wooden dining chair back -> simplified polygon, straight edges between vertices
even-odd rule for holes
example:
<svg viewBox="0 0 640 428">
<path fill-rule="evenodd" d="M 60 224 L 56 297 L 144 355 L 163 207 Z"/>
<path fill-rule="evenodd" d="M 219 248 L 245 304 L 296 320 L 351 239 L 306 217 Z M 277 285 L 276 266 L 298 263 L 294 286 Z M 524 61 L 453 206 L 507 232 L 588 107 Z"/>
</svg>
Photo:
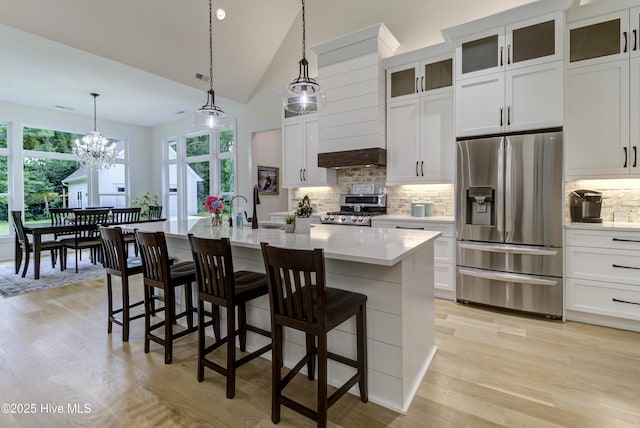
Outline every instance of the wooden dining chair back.
<svg viewBox="0 0 640 428">
<path fill-rule="evenodd" d="M 23 258 L 24 260 L 24 265 L 21 277 L 25 277 L 27 272 L 30 259 L 30 254 L 34 249 L 28 238 L 24 228 L 24 224 L 22 220 L 22 211 L 10 211 L 15 233 L 15 253 L 14 257 L 15 267 L 15 274 L 18 274 Z M 55 240 L 43 240 L 41 243 L 41 251 L 50 251 L 52 266 L 54 268 L 59 254 L 62 259 L 62 244 Z M 60 263 L 60 269 L 63 270 L 65 266 L 61 258 Z"/>
<path fill-rule="evenodd" d="M 129 338 L 130 326 L 130 322 L 136 319 L 144 317 L 144 312 L 135 315 L 131 315 L 131 310 L 144 304 L 144 300 L 130 302 L 129 285 L 129 277 L 135 275 L 142 273 L 142 263 L 139 257 L 132 258 L 128 257 L 124 235 L 120 227 L 106 227 L 102 226 L 99 228 L 102 244 L 102 255 L 103 265 L 106 271 L 107 277 L 108 309 L 108 334 L 112 334 L 112 326 L 114 323 L 122 327 L 122 338 L 123 342 L 127 342 Z M 112 278 L 114 275 L 121 278 L 121 295 L 122 293 L 121 306 L 118 308 L 114 308 Z"/>
<path fill-rule="evenodd" d="M 74 217 L 73 214 L 74 208 L 49 208 L 49 211 L 51 223 L 52 226 L 59 226 L 68 224 L 73 222 Z M 74 235 L 74 231 L 65 231 L 63 232 L 58 232 L 54 233 L 55 239 L 59 239 L 61 236 L 70 235 Z"/>
<path fill-rule="evenodd" d="M 155 220 L 160 219 L 162 215 L 162 211 L 163 207 L 161 206 L 157 206 L 151 205 L 147 208 L 149 208 L 149 212 L 148 217 L 151 220 Z"/>
<path fill-rule="evenodd" d="M 189 241 L 195 266 L 196 278 L 198 285 L 198 363 L 197 381 L 202 382 L 204 378 L 204 367 L 210 368 L 226 377 L 226 398 L 234 398 L 235 392 L 236 369 L 263 354 L 271 349 L 271 342 L 248 354 L 236 360 L 236 336 L 239 336 L 239 346 L 241 351 L 246 351 L 247 330 L 271 338 L 270 332 L 247 323 L 246 316 L 246 306 L 249 301 L 268 294 L 265 274 L 248 271 L 234 271 L 231 246 L 228 238 L 217 239 L 199 238 L 189 234 Z M 226 343 L 226 367 L 219 364 L 206 357 Z M 226 307 L 226 337 L 220 338 L 220 316 L 219 307 Z M 205 328 L 210 325 L 214 327 L 215 342 L 207 347 L 205 341 Z M 211 303 L 212 308 L 210 312 L 205 311 L 205 302 Z M 208 314 L 210 321 L 204 322 Z M 238 319 L 236 325 L 236 306 Z"/>
<path fill-rule="evenodd" d="M 96 264 L 100 256 L 102 244 L 98 227 L 108 222 L 109 209 L 88 209 L 86 210 L 74 210 L 74 237 L 61 240 L 64 245 L 65 249 L 69 248 L 74 249 L 75 255 L 75 271 L 78 272 L 78 259 L 83 249 L 90 249 L 92 263 Z"/>
<path fill-rule="evenodd" d="M 195 311 L 192 300 L 192 282 L 195 282 L 195 273 L 193 261 L 187 261 L 170 264 L 165 235 L 161 232 L 143 232 L 136 230 L 135 235 L 142 263 L 145 310 L 145 345 L 144 352 L 149 353 L 151 341 L 164 346 L 164 361 L 166 365 L 172 362 L 174 340 L 196 331 L 193 321 L 193 315 Z M 176 313 L 175 289 L 184 284 L 185 294 L 185 308 L 182 312 Z M 156 288 L 163 291 L 164 308 L 155 308 L 154 301 L 156 297 L 154 292 Z M 187 327 L 178 331 L 174 331 L 177 320 L 184 317 L 187 321 Z M 151 325 L 151 316 L 160 311 L 164 311 L 164 319 Z M 159 336 L 156 331 L 164 326 L 164 336 Z"/>
<path fill-rule="evenodd" d="M 332 405 L 353 386 L 358 382 L 361 401 L 368 402 L 367 382 L 366 307 L 367 296 L 358 293 L 326 287 L 326 279 L 324 254 L 322 249 L 302 250 L 280 248 L 261 243 L 267 277 L 271 312 L 273 344 L 272 357 L 272 423 L 280 422 L 280 406 L 284 405 L 316 421 L 318 427 L 327 427 L 327 409 Z M 313 380 L 316 356 L 318 372 L 317 395 L 317 411 L 312 409 L 284 395 L 283 390 L 306 363 L 308 379 Z M 356 316 L 356 342 L 357 356 L 355 360 L 327 351 L 327 338 L 328 332 L 353 316 Z M 306 336 L 306 354 L 285 377 L 281 377 L 283 363 L 283 326 L 304 332 Z M 327 366 L 328 358 L 356 369 L 356 373 L 331 395 L 327 397 Z"/>
<path fill-rule="evenodd" d="M 130 224 L 139 222 L 141 209 L 140 207 L 129 207 L 127 208 L 115 208 L 111 209 L 112 218 L 111 219 L 111 223 L 116 224 Z M 134 246 L 135 256 L 138 256 L 138 250 L 135 244 L 135 234 L 132 232 L 123 232 L 123 237 L 128 254 L 129 243 Z"/>
</svg>

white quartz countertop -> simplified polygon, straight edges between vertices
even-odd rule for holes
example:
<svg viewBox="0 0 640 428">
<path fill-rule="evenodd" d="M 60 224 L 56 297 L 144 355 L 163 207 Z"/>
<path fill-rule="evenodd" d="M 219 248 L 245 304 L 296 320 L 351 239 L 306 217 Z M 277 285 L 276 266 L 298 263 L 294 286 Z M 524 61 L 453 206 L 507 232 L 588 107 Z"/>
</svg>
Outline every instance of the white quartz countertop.
<svg viewBox="0 0 640 428">
<path fill-rule="evenodd" d="M 602 230 L 631 231 L 640 231 L 640 223 L 636 222 L 614 222 L 592 223 L 575 222 L 565 223 L 565 228 L 570 229 Z"/>
<path fill-rule="evenodd" d="M 135 228 L 142 231 L 163 231 L 167 237 L 175 237 L 186 238 L 187 233 L 192 233 L 196 236 L 216 238 L 225 237 L 230 238 L 232 246 L 260 249 L 260 242 L 267 242 L 274 246 L 297 249 L 306 249 L 323 248 L 326 258 L 390 266 L 413 254 L 422 246 L 431 243 L 440 236 L 441 232 L 390 229 L 331 225 L 318 225 L 312 226 L 310 234 L 285 233 L 284 230 L 261 228 L 252 230 L 250 227 L 230 228 L 226 226 L 211 228 L 209 218 L 180 221 L 170 219 L 164 222 L 135 224 Z"/>
<path fill-rule="evenodd" d="M 454 223 L 455 221 L 454 216 L 436 216 L 420 217 L 416 217 L 409 215 L 382 215 L 378 216 L 372 217 L 372 221 L 377 221 L 381 220 L 388 221 L 413 222 L 422 222 L 427 223 L 431 222 L 446 223 Z"/>
</svg>

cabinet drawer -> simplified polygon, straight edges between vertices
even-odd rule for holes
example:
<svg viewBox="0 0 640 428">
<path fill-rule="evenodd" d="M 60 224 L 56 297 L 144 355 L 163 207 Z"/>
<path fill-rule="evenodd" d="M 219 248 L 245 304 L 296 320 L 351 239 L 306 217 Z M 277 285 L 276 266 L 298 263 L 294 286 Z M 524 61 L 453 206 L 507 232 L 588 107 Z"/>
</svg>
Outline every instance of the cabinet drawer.
<svg viewBox="0 0 640 428">
<path fill-rule="evenodd" d="M 566 246 L 594 247 L 616 249 L 635 250 L 640 252 L 640 232 L 630 231 L 594 230 L 566 229 Z"/>
<path fill-rule="evenodd" d="M 434 231 L 438 231 L 442 233 L 442 237 L 454 237 L 454 224 L 450 223 L 419 221 L 403 221 L 381 220 L 372 220 L 372 227 L 391 228 L 410 229 Z"/>
<path fill-rule="evenodd" d="M 575 278 L 596 280 L 640 286 L 640 253 L 634 251 L 611 249 L 580 247 L 574 247 L 568 246 L 566 256 L 567 277 Z"/>
<path fill-rule="evenodd" d="M 567 279 L 567 309 L 586 312 L 603 315 L 636 320 L 640 320 L 640 287 L 578 279 Z"/>
</svg>

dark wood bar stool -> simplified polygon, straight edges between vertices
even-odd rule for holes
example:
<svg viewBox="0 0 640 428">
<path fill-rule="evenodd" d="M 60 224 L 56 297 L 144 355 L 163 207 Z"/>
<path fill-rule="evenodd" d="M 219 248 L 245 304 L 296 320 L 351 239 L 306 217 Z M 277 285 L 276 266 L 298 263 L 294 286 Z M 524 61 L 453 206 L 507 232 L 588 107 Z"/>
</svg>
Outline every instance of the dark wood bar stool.
<svg viewBox="0 0 640 428">
<path fill-rule="evenodd" d="M 324 254 L 322 249 L 308 250 L 297 250 L 274 247 L 261 243 L 268 284 L 270 300 L 273 344 L 272 357 L 272 422 L 277 424 L 280 420 L 280 406 L 283 405 L 316 421 L 318 427 L 327 427 L 327 410 L 355 384 L 359 383 L 360 397 L 363 402 L 368 402 L 367 383 L 366 307 L 367 295 L 326 287 Z M 316 411 L 284 395 L 283 390 L 306 363 L 309 380 L 313 380 L 316 355 L 318 368 L 317 407 Z M 356 316 L 357 334 L 357 359 L 353 360 L 327 350 L 327 333 L 354 315 Z M 283 363 L 283 326 L 304 332 L 306 336 L 306 354 L 283 379 L 281 375 Z M 327 397 L 327 362 L 328 358 L 355 368 L 357 372 L 330 396 Z"/>
<path fill-rule="evenodd" d="M 140 220 L 141 207 L 131 207 L 129 208 L 115 208 L 111 209 L 111 223 L 116 224 L 120 224 L 135 223 Z M 123 237 L 128 254 L 129 243 L 134 246 L 134 250 L 135 256 L 138 256 L 138 249 L 135 243 L 135 234 L 132 232 L 123 232 Z"/>
<path fill-rule="evenodd" d="M 136 231 L 135 233 L 143 268 L 143 273 L 145 312 L 145 353 L 149 353 L 150 341 L 160 344 L 164 347 L 164 364 L 170 364 L 172 360 L 174 340 L 196 331 L 197 327 L 193 324 L 193 315 L 195 311 L 192 300 L 192 283 L 196 281 L 193 261 L 187 261 L 170 264 L 168 254 L 165 236 L 163 232 L 144 232 Z M 176 289 L 183 284 L 185 288 L 185 311 L 176 314 L 175 295 Z M 155 308 L 154 304 L 155 298 L 153 290 L 156 288 L 162 290 L 164 298 L 164 308 Z M 151 324 L 151 316 L 160 310 L 164 310 L 164 319 L 156 324 Z M 174 331 L 177 320 L 186 316 L 187 328 L 180 331 Z M 164 336 L 155 335 L 154 331 L 164 326 Z"/>
<path fill-rule="evenodd" d="M 204 378 L 204 367 L 210 368 L 226 377 L 226 398 L 233 398 L 235 394 L 235 380 L 237 368 L 265 353 L 271 349 L 271 342 L 255 351 L 236 360 L 236 348 L 235 337 L 239 336 L 240 351 L 246 351 L 246 333 L 250 331 L 271 338 L 270 332 L 246 323 L 246 302 L 268 294 L 266 275 L 259 273 L 247 271 L 234 272 L 230 242 L 228 238 L 216 239 L 198 238 L 189 233 L 189 240 L 195 265 L 198 285 L 198 364 L 197 381 L 202 382 Z M 226 343 L 227 356 L 226 367 L 207 359 L 208 355 Z M 226 308 L 227 318 L 227 328 L 226 337 L 220 339 L 219 326 L 219 310 L 221 306 Z M 216 339 L 213 344 L 206 346 L 205 339 L 205 328 L 213 323 Z M 212 321 L 205 324 L 205 302 L 210 302 L 213 308 L 211 312 Z M 238 310 L 238 328 L 236 331 L 236 306 Z"/>
<path fill-rule="evenodd" d="M 15 274 L 18 274 L 24 256 L 24 265 L 21 277 L 25 277 L 27 272 L 30 259 L 30 255 L 34 250 L 33 245 L 29 241 L 24 229 L 24 225 L 22 221 L 22 211 L 11 211 L 12 220 L 16 235 L 15 242 L 15 253 L 14 257 L 15 267 Z M 54 267 L 59 253 L 60 256 L 60 271 L 64 270 L 65 266 L 63 258 L 63 244 L 55 240 L 46 240 L 41 242 L 40 251 L 51 251 L 51 257 L 52 267 Z"/>
<path fill-rule="evenodd" d="M 131 309 L 145 304 L 143 299 L 135 302 L 130 302 L 129 289 L 129 277 L 138 274 L 142 274 L 142 262 L 139 257 L 129 258 L 126 249 L 126 243 L 124 239 L 124 235 L 120 227 L 99 227 L 103 247 L 103 264 L 106 270 L 107 278 L 108 308 L 108 334 L 112 334 L 112 326 L 114 323 L 122 327 L 122 338 L 123 342 L 127 342 L 129 338 L 130 324 L 131 321 L 144 317 L 144 312 L 131 316 Z M 122 304 L 120 308 L 114 308 L 113 300 L 112 281 L 112 275 L 120 277 L 122 286 Z M 122 314 L 120 318 L 116 316 Z"/>
</svg>

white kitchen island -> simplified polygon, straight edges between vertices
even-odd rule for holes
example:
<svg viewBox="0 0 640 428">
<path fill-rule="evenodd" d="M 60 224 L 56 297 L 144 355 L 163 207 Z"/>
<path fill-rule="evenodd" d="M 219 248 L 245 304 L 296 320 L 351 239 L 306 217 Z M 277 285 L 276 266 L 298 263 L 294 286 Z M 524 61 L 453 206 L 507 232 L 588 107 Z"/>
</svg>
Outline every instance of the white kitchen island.
<svg viewBox="0 0 640 428">
<path fill-rule="evenodd" d="M 323 248 L 325 253 L 327 286 L 358 292 L 367 295 L 367 326 L 369 397 L 370 401 L 405 414 L 436 351 L 434 340 L 434 259 L 433 244 L 440 232 L 329 225 L 313 226 L 310 234 L 287 234 L 283 230 L 217 227 L 211 229 L 208 219 L 135 224 L 140 231 L 165 231 L 170 254 L 186 261 L 191 257 L 186 233 L 202 237 L 228 237 L 231 241 L 234 260 L 234 268 L 265 272 L 259 242 L 267 242 L 274 246 L 298 249 Z M 355 358 L 355 321 L 350 319 L 329 334 L 329 347 L 331 351 Z M 297 331 L 285 330 L 285 366 L 292 367 L 304 354 L 305 344 L 304 336 Z M 269 302 L 266 296 L 254 301 L 247 310 L 249 322 L 270 330 Z M 354 372 L 348 367 L 329 361 L 329 382 L 333 385 L 340 385 Z M 263 344 L 264 338 L 250 333 L 247 342 L 248 349 L 256 349 Z M 358 395 L 357 386 L 350 391 Z"/>
</svg>

